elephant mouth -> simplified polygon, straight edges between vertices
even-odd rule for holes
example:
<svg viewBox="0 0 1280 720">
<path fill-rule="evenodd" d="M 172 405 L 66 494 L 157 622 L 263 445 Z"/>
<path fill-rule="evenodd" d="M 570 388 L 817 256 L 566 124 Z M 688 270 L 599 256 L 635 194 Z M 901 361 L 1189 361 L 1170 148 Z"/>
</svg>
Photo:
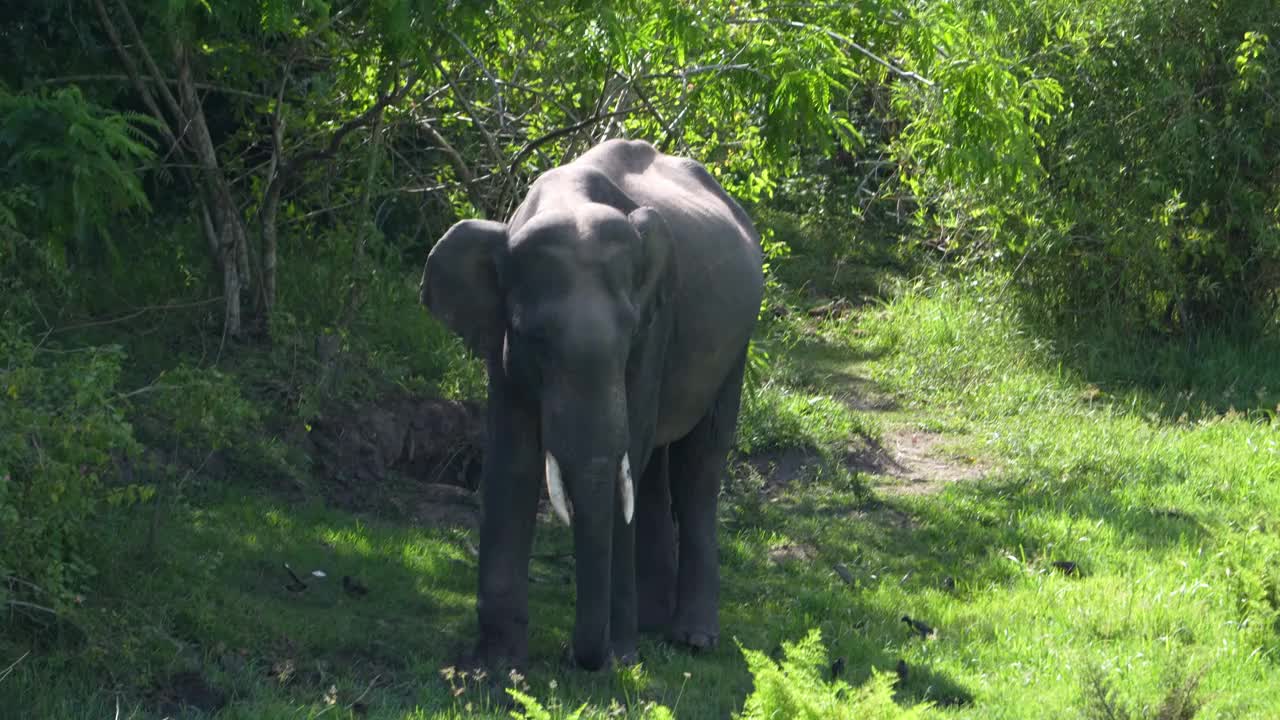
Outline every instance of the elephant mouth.
<svg viewBox="0 0 1280 720">
<path fill-rule="evenodd" d="M 550 501 L 555 513 L 566 526 L 572 526 L 573 508 L 569 496 L 566 491 L 562 472 L 558 461 L 550 451 L 545 452 L 545 479 Z M 634 514 L 635 493 L 628 453 L 624 453 L 620 461 L 616 478 L 618 495 L 625 522 L 630 525 Z"/>
</svg>

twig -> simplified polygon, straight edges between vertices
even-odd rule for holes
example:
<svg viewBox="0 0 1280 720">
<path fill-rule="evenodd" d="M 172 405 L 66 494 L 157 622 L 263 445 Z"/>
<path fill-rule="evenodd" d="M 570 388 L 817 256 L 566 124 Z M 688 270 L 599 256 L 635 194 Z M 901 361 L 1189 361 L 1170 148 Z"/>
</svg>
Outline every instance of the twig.
<svg viewBox="0 0 1280 720">
<path fill-rule="evenodd" d="M 504 100 L 496 79 L 485 64 L 453 30 L 446 28 L 446 32 L 453 38 L 472 59 L 493 86 L 495 105 L 498 114 L 500 127 L 506 127 L 506 116 Z M 441 66 L 440 71 L 448 83 L 452 85 Z"/>
<path fill-rule="evenodd" d="M 35 82 L 34 86 L 40 86 L 67 83 L 92 82 L 133 82 L 133 78 L 126 74 L 80 74 L 43 79 Z M 195 83 L 195 87 L 203 90 L 241 96 L 257 100 L 270 100 L 270 96 L 220 85 L 205 83 Z M 161 81 L 171 85 L 176 85 L 178 80 L 170 78 L 165 78 Z M 140 78 L 142 82 L 154 84 L 157 80 L 150 77 Z"/>
<path fill-rule="evenodd" d="M 61 333 L 84 328 L 113 324 L 130 320 L 152 311 L 182 309 L 203 306 L 221 301 L 224 297 L 220 296 L 193 302 L 151 306 L 147 306 L 117 317 L 92 321 L 66 326 L 52 330 L 51 333 Z"/>
<path fill-rule="evenodd" d="M 39 611 L 56 616 L 59 614 L 53 609 L 40 605 L 24 601 L 11 599 L 6 601 L 7 606 Z"/>
<path fill-rule="evenodd" d="M 2 672 L 0 672 L 0 682 L 3 682 L 12 672 L 16 667 L 19 664 L 30 654 L 29 650 L 22 654 L 19 658 L 12 663 Z"/>
<path fill-rule="evenodd" d="M 438 70 L 465 113 L 470 117 L 472 123 L 481 134 L 493 158 L 495 164 L 500 167 L 503 163 L 504 157 L 494 136 L 480 119 L 472 103 L 459 89 L 457 85 L 437 58 L 435 64 Z M 499 98 L 498 107 L 500 129 L 505 127 L 505 112 Z M 495 84 L 494 90 L 500 99 L 502 97 Z M 481 63 L 481 70 L 487 74 L 487 70 Z M 434 132 L 431 128 L 427 128 L 429 132 Z"/>
<path fill-rule="evenodd" d="M 935 83 L 916 73 L 899 68 L 848 37 L 823 27 L 798 21 L 775 18 L 729 18 L 725 20 L 732 24 L 742 24 L 746 25 L 761 24 L 783 25 L 795 28 L 812 30 L 820 32 L 853 48 L 868 58 L 881 65 L 897 76 L 918 82 L 930 87 L 934 87 Z"/>
<path fill-rule="evenodd" d="M 420 125 L 430 138 L 449 158 L 463 183 L 469 199 L 478 211 L 486 217 L 490 215 L 489 209 L 475 184 L 475 177 L 459 152 L 436 129 L 424 119 L 419 121 Z"/>
<path fill-rule="evenodd" d="M 310 161 L 332 157 L 336 154 L 346 136 L 356 129 L 369 124 L 387 108 L 400 100 L 418 82 L 418 76 L 415 71 L 408 78 L 403 85 L 391 93 L 380 98 L 375 104 L 359 115 L 346 121 L 334 132 L 325 148 L 304 153 L 287 164 L 281 175 L 290 174 L 300 169 L 302 165 Z"/>
<path fill-rule="evenodd" d="M 675 71 L 660 73 L 650 73 L 638 77 L 642 79 L 677 78 L 684 79 L 690 76 L 712 72 L 729 71 L 747 71 L 763 77 L 764 74 L 745 63 L 716 63 L 705 65 L 695 66 Z"/>
<path fill-rule="evenodd" d="M 663 127 L 667 134 L 667 138 L 660 149 L 665 152 L 670 143 L 674 140 L 676 133 L 674 127 L 668 123 L 649 99 L 649 98 L 638 86 L 634 79 L 626 76 L 620 71 L 614 70 L 615 75 L 627 81 L 629 87 L 636 92 L 637 96 L 657 122 Z"/>
<path fill-rule="evenodd" d="M 556 139 L 580 130 L 592 124 L 615 117 L 628 115 L 636 110 L 637 106 L 630 106 L 626 108 L 604 113 L 598 113 L 577 123 L 552 131 L 528 143 L 519 151 L 509 167 L 509 172 L 514 173 L 522 161 L 535 150 L 541 146 Z"/>
<path fill-rule="evenodd" d="M 365 690 L 357 697 L 352 702 L 347 705 L 347 709 L 350 710 L 357 704 L 370 692 L 372 688 L 381 677 L 380 672 L 371 679 Z"/>
</svg>

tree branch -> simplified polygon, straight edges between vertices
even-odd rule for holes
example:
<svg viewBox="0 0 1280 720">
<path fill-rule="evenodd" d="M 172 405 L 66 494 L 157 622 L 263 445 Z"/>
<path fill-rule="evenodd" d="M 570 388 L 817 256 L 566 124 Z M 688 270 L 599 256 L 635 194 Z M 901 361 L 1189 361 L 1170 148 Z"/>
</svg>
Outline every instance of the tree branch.
<svg viewBox="0 0 1280 720">
<path fill-rule="evenodd" d="M 493 136 L 479 119 L 469 99 L 462 94 L 455 83 L 438 60 L 434 61 L 437 68 L 447 85 L 452 91 L 454 96 L 471 119 L 473 123 L 483 136 L 496 164 L 500 166 L 503 162 L 503 157 Z M 499 103 L 499 125 L 503 122 L 501 105 Z"/>
<path fill-rule="evenodd" d="M 104 31 L 106 32 L 116 54 L 125 68 L 128 78 L 132 83 L 148 110 L 158 122 L 162 134 L 172 148 L 178 148 L 178 142 L 171 129 L 169 120 L 158 106 L 133 59 L 125 49 L 117 28 L 111 20 L 108 12 L 102 0 L 94 0 L 94 4 Z"/>
<path fill-rule="evenodd" d="M 634 78 L 629 78 L 619 71 L 614 70 L 614 73 L 619 77 L 623 78 L 634 91 L 641 102 L 647 109 L 654 118 L 663 128 L 666 132 L 666 138 L 660 147 L 661 152 L 666 152 L 676 135 L 676 131 L 672 125 L 668 123 L 657 109 L 652 103 L 649 98 L 638 86 Z"/>
<path fill-rule="evenodd" d="M 346 121 L 335 131 L 326 147 L 320 150 L 313 150 L 302 154 L 288 163 L 282 175 L 290 175 L 300 170 L 302 166 L 311 161 L 328 158 L 336 155 L 345 137 L 353 131 L 369 124 L 387 108 L 401 100 L 418 81 L 417 72 L 411 74 L 402 86 L 391 93 L 380 98 L 375 104 L 359 115 Z"/>
<path fill-rule="evenodd" d="M 479 193 L 476 183 L 475 175 L 470 169 L 461 155 L 437 130 L 424 120 L 420 120 L 419 124 L 437 146 L 447 155 L 463 183 L 468 196 L 474 207 L 486 218 L 490 218 L 491 211 L 484 199 Z"/>
<path fill-rule="evenodd" d="M 182 303 L 147 306 L 142 307 L 130 312 L 116 317 L 90 321 L 61 327 L 53 329 L 50 333 L 57 334 L 75 330 L 124 322 L 138 317 L 149 312 L 201 307 L 221 301 L 223 296 L 218 296 L 202 300 Z"/>
<path fill-rule="evenodd" d="M 742 63 L 716 63 L 712 64 L 695 66 L 676 71 L 661 73 L 650 73 L 641 76 L 637 79 L 678 78 L 683 79 L 692 76 L 713 72 L 738 71 L 746 71 L 760 76 L 764 74 L 753 68 L 750 64 Z"/>
<path fill-rule="evenodd" d="M 82 74 L 43 79 L 33 84 L 37 86 L 71 83 L 90 82 L 134 82 L 134 77 L 129 74 Z M 259 93 L 208 83 L 196 83 L 195 87 L 202 90 L 245 97 L 256 100 L 270 100 L 270 96 Z M 167 78 L 160 81 L 166 84 L 176 86 L 178 80 L 171 78 Z M 150 84 L 156 84 L 156 79 L 148 77 L 144 78 L 138 77 L 141 81 Z M 95 0 L 95 4 L 100 4 L 100 0 Z"/>
<path fill-rule="evenodd" d="M 489 81 L 493 87 L 496 109 L 498 113 L 500 127 L 506 127 L 506 115 L 504 101 L 496 79 L 485 65 L 459 36 L 447 27 L 446 32 L 459 44 L 466 53 L 476 64 Z M 441 73 L 448 79 L 441 66 Z"/>
<path fill-rule="evenodd" d="M 598 122 L 616 117 L 628 115 L 636 110 L 636 106 L 629 106 L 619 110 L 602 113 L 597 113 L 579 122 L 550 132 L 526 144 L 517 154 L 509 166 L 509 172 L 514 173 L 524 159 L 538 148 L 554 140 L 582 129 Z"/>
<path fill-rule="evenodd" d="M 726 23 L 747 25 L 770 24 L 789 26 L 795 28 L 812 30 L 820 32 L 837 41 L 845 44 L 887 69 L 892 73 L 904 79 L 912 80 L 933 88 L 935 83 L 916 73 L 899 68 L 848 37 L 826 28 L 808 23 L 777 18 L 727 18 Z"/>
<path fill-rule="evenodd" d="M 188 126 L 188 122 L 179 103 L 164 82 L 164 78 L 148 49 L 124 0 L 116 0 L 116 4 L 120 10 L 126 26 L 133 42 L 138 48 L 142 56 L 143 62 L 152 76 L 153 82 L 159 89 L 162 98 L 166 103 L 180 127 Z"/>
</svg>

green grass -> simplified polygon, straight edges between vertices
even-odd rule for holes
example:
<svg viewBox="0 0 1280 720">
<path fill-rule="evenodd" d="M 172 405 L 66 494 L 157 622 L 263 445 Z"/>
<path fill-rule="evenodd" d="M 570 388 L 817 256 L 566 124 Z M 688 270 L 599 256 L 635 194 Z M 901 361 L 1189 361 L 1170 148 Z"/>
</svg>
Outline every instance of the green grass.
<svg viewBox="0 0 1280 720">
<path fill-rule="evenodd" d="M 540 525 L 533 567 L 530 671 L 523 687 L 561 717 L 585 702 L 591 717 L 608 717 L 611 702 L 640 718 L 648 701 L 674 708 L 678 718 L 725 718 L 741 711 L 754 683 L 745 650 L 769 654 L 818 628 L 827 658 L 844 657 L 843 681 L 858 687 L 905 660 L 909 673 L 893 690 L 900 708 L 931 702 L 930 716 L 965 718 L 1265 718 L 1280 715 L 1280 431 L 1267 412 L 1228 412 L 1220 402 L 1186 403 L 1188 377 L 1203 398 L 1248 397 L 1239 380 L 1280 389 L 1280 379 L 1255 351 L 1220 340 L 1187 354 L 1115 335 L 1090 352 L 1036 332 L 1005 302 L 969 287 L 941 284 L 909 289 L 852 317 L 816 323 L 805 317 L 772 324 L 765 344 L 773 364 L 744 403 L 741 450 L 774 455 L 794 446 L 815 449 L 819 459 L 784 486 L 769 484 L 740 465 L 722 505 L 722 645 L 698 658 L 646 639 L 642 672 L 590 675 L 564 668 L 561 659 L 573 618 L 569 565 L 550 557 L 571 547 L 564 527 Z M 0 639 L 0 708 L 21 708 L 20 718 L 87 718 L 118 717 L 156 717 L 157 695 L 176 671 L 197 670 L 229 700 L 218 718 L 444 718 L 501 716 L 472 679 L 442 676 L 456 646 L 472 637 L 475 567 L 465 531 L 420 527 L 393 512 L 360 517 L 240 483 L 198 488 L 158 517 L 151 545 L 151 508 L 115 511 L 101 520 L 91 558 L 101 571 L 66 629 Z M 841 464 L 850 436 L 885 444 L 906 427 L 943 433 L 951 449 L 979 457 L 995 468 L 986 478 L 943 484 L 930 493 L 893 494 L 891 481 Z M 793 710 L 776 673 L 758 670 L 764 700 Z M 288 591 L 284 561 L 301 574 L 324 570 L 302 594 Z M 354 598 L 340 588 L 343 574 L 358 577 L 370 593 Z M 909 631 L 904 614 L 937 628 L 929 640 Z M 851 409 L 851 396 L 886 398 L 873 409 Z M 1061 573 L 1052 562 L 1074 561 L 1080 574 Z"/>
</svg>

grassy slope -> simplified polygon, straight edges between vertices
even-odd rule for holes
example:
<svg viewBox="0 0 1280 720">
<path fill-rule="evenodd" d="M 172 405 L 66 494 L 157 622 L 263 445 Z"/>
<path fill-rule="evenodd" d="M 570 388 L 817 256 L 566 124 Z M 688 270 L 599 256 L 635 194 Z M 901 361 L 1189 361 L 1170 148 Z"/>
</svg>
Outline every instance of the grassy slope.
<svg viewBox="0 0 1280 720">
<path fill-rule="evenodd" d="M 903 704 L 926 699 L 948 704 L 939 714 L 957 717 L 1154 717 L 1189 687 L 1203 717 L 1268 717 L 1280 713 L 1278 594 L 1280 587 L 1280 458 L 1276 427 L 1240 414 L 1179 422 L 1150 393 L 1111 395 L 1077 377 L 992 303 L 971 292 L 945 288 L 935 293 L 912 292 L 879 309 L 810 329 L 796 319 L 776 328 L 770 347 L 779 364 L 744 416 L 743 441 L 759 451 L 797 443 L 818 444 L 838 459 L 851 432 L 889 435 L 903 427 L 945 431 L 957 453 L 979 456 L 996 468 L 985 480 L 950 483 L 935 494 L 890 494 L 880 478 L 852 476 L 840 463 L 816 464 L 788 485 L 763 494 L 741 473 L 726 499 L 722 534 L 724 643 L 710 655 L 695 658 L 648 641 L 643 677 L 568 672 L 558 661 L 573 622 L 568 567 L 553 558 L 534 562 L 531 693 L 606 714 L 611 699 L 644 698 L 674 706 L 679 718 L 722 718 L 741 708 L 752 681 L 736 642 L 766 652 L 816 626 L 854 684 L 905 659 L 910 671 L 898 694 Z M 171 687 L 171 673 L 196 668 L 230 700 L 222 718 L 374 717 L 381 718 L 455 717 L 484 705 L 474 683 L 441 677 L 452 648 L 471 633 L 475 565 L 461 531 L 422 528 L 392 517 L 360 517 L 283 499 L 248 485 L 205 489 L 191 503 L 160 515 L 153 554 L 143 553 L 151 512 L 122 513 L 104 520 L 95 553 L 102 575 L 99 594 L 85 599 L 84 636 L 67 632 L 55 645 L 38 647 L 0 680 L 0 708 L 22 708 L 19 718 L 113 717 L 120 688 L 121 717 L 143 717 L 157 702 L 138 689 Z M 899 397 L 897 410 L 850 412 L 837 398 L 870 389 Z M 300 595 L 285 590 L 284 560 L 302 573 L 318 567 L 329 574 Z M 570 546 L 565 529 L 544 522 L 535 552 L 552 556 Z M 906 613 L 938 628 L 935 639 L 914 638 L 900 618 Z M 359 599 L 342 592 L 339 577 L 355 574 L 371 591 Z M 1084 576 L 1064 576 L 1049 563 L 1074 560 Z M 849 568 L 852 588 L 830 570 L 835 562 Z M 20 637 L 5 653 L 26 649 Z M 336 686 L 336 706 L 324 698 Z"/>
</svg>

